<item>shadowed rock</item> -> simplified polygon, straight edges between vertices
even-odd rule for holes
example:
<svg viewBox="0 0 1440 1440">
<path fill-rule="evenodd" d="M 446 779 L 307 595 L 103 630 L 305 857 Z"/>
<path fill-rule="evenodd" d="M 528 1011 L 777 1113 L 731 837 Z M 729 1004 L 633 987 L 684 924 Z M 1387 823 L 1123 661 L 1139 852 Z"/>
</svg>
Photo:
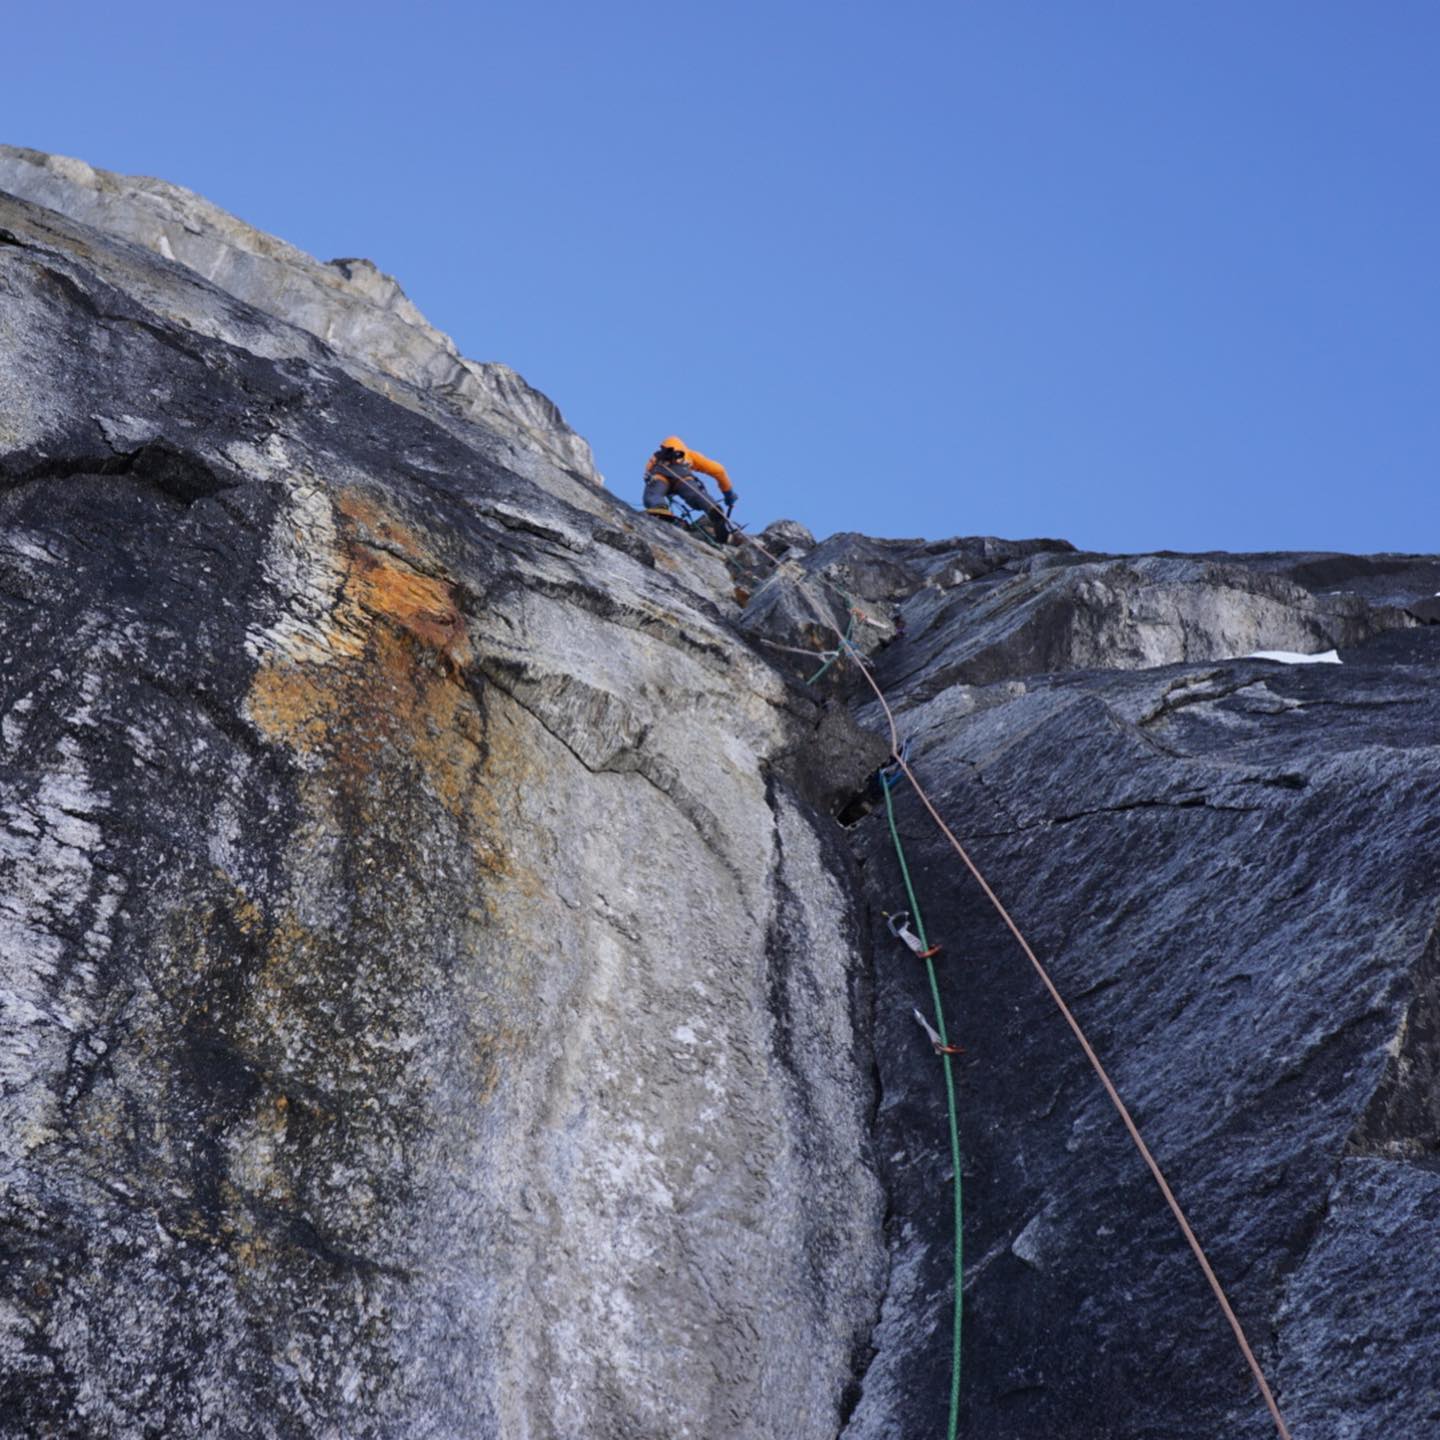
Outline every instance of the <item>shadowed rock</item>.
<svg viewBox="0 0 1440 1440">
<path fill-rule="evenodd" d="M 1381 632 L 1416 623 L 1401 607 L 1371 605 L 1355 594 L 1317 595 L 1281 577 L 1237 566 L 1175 556 L 1096 561 L 1013 576 L 991 575 L 986 585 L 965 587 L 954 596 L 926 590 L 906 604 L 907 632 L 904 676 L 918 697 L 935 695 L 953 683 L 982 684 L 1039 673 L 1088 668 L 1148 668 L 1176 663 L 1236 658 L 1261 650 L 1313 653 L 1353 645 Z"/>
<path fill-rule="evenodd" d="M 878 658 L 917 772 L 1027 934 L 1092 1037 L 1186 1208 L 1267 1367 L 1296 1435 L 1427 1434 L 1440 1413 L 1440 1258 L 1431 1224 L 1440 1151 L 1436 825 L 1440 788 L 1440 630 L 1403 629 L 1342 648 L 1343 665 L 1289 667 L 1259 660 L 1100 670 L 938 688 L 933 669 L 898 645 Z M 963 1432 L 1012 1437 L 1262 1435 L 1274 1432 L 1201 1275 L 1075 1044 L 1014 942 L 907 790 L 898 792 L 898 817 L 930 934 L 946 946 L 939 976 L 952 1035 L 958 1039 L 968 1254 Z M 935 1432 L 948 1388 L 947 1282 L 951 1262 L 948 1160 L 939 1065 L 909 1013 L 930 1000 L 922 969 L 877 925 L 876 1046 L 883 1084 L 878 1136 L 892 1202 L 892 1284 L 848 1440 Z M 884 819 L 873 815 L 856 830 L 875 912 L 906 903 Z M 1278 602 L 1271 585 L 1249 589 L 1224 576 L 1224 626 L 1247 594 L 1263 615 Z M 1298 608 L 1299 623 L 1367 624 L 1364 614 Z M 1189 604 L 1206 606 L 1205 568 Z M 1133 666 L 1134 655 L 1090 655 Z"/>
</svg>

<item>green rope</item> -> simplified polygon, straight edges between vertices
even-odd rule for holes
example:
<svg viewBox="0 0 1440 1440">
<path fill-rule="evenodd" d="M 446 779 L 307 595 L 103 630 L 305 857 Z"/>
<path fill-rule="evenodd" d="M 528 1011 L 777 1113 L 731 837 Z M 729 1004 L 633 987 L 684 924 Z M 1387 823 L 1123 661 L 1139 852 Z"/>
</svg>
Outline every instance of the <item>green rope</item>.
<svg viewBox="0 0 1440 1440">
<path fill-rule="evenodd" d="M 950 1054 L 942 1053 L 947 1098 L 954 1184 L 954 1290 L 952 1367 L 947 1440 L 955 1440 L 957 1431 L 961 1370 L 963 1300 L 963 1215 L 960 1147 L 954 1081 Z M 920 909 L 896 823 L 890 789 L 882 774 L 881 781 L 889 827 L 919 939 L 923 948 L 929 949 Z M 932 995 L 938 1032 L 943 1045 L 949 1045 L 935 967 L 932 959 L 925 960 Z"/>
<path fill-rule="evenodd" d="M 852 634 L 855 622 L 855 613 L 852 609 L 847 627 L 842 638 L 840 646 L 824 663 L 816 672 L 804 682 L 808 685 L 814 685 L 843 654 Z"/>
</svg>

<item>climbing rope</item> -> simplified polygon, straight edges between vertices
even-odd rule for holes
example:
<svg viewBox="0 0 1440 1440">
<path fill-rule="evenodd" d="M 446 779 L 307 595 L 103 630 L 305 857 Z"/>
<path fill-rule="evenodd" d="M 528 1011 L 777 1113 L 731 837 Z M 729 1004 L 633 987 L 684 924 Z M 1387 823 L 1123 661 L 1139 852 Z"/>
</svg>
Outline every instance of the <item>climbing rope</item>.
<svg viewBox="0 0 1440 1440">
<path fill-rule="evenodd" d="M 793 579 L 802 598 L 823 627 L 840 633 L 832 618 L 822 613 L 809 592 L 809 583 L 813 581 L 832 591 L 844 604 L 850 618 L 841 646 L 843 650 L 856 622 L 865 623 L 883 631 L 885 627 L 868 616 L 845 590 L 823 573 L 808 576 L 801 571 L 796 561 L 781 558 L 762 545 L 758 539 L 738 529 L 739 539 L 769 560 L 779 575 L 786 575 Z"/>
<path fill-rule="evenodd" d="M 840 636 L 840 650 L 850 655 L 878 700 L 889 728 L 891 749 L 890 769 L 903 773 L 933 821 L 952 847 L 1014 937 L 1072 1031 L 1156 1183 L 1212 1291 L 1256 1383 L 1281 1439 L 1292 1440 L 1291 1434 L 1243 1328 L 1215 1272 L 1162 1171 L 1089 1040 L 1024 935 L 971 857 L 948 827 L 909 764 L 894 713 L 884 693 L 854 643 L 830 621 L 825 622 Z M 779 567 L 781 561 L 748 535 L 745 539 Z M 895 834 L 889 786 L 882 778 L 891 828 Z M 958 1251 L 959 1166 L 956 1160 L 957 1246 Z M 948 1086 L 953 1084 L 947 1055 L 946 1074 Z M 807 589 L 805 579 L 796 580 L 803 595 Z M 834 584 L 819 576 L 821 581 L 842 594 Z M 957 1336 L 959 1327 L 958 1285 L 957 1281 Z M 952 1427 L 955 1406 L 952 1394 Z M 958 1361 L 952 1370 L 958 1377 Z M 938 1016 L 938 988 L 935 996 Z"/>
<path fill-rule="evenodd" d="M 750 639 L 758 643 L 779 651 L 802 656 L 808 659 L 833 659 L 838 657 L 841 652 L 837 650 L 827 650 L 784 645 L 762 636 L 752 635 Z"/>
<path fill-rule="evenodd" d="M 842 656 L 853 632 L 858 612 L 852 608 L 846 630 L 842 636 L 840 646 L 833 652 L 829 656 L 815 673 L 810 676 L 805 682 L 807 686 L 815 684 Z"/>
<path fill-rule="evenodd" d="M 954 1222 L 954 1286 L 951 1375 L 947 1440 L 955 1440 L 957 1430 L 961 1376 L 963 1305 L 963 1206 L 960 1145 L 952 1059 L 953 1050 L 948 1039 L 934 959 L 934 950 L 929 944 L 902 842 L 897 827 L 891 795 L 893 779 L 898 779 L 899 771 L 893 770 L 890 777 L 882 770 L 881 780 L 890 832 L 921 947 L 932 996 L 938 1037 L 937 1052 L 942 1060 L 946 1090 L 953 1176 Z"/>
<path fill-rule="evenodd" d="M 941 816 L 909 765 L 891 707 L 868 669 L 860 667 L 883 709 L 891 732 L 893 764 L 905 775 L 925 809 L 970 872 L 1020 946 L 1077 1039 L 1162 1194 L 1206 1278 L 1244 1356 L 1282 1440 L 1293 1440 L 1257 1358 L 1218 1278 L 1163 1173 L 1093 1047 L 1016 922 Z"/>
</svg>

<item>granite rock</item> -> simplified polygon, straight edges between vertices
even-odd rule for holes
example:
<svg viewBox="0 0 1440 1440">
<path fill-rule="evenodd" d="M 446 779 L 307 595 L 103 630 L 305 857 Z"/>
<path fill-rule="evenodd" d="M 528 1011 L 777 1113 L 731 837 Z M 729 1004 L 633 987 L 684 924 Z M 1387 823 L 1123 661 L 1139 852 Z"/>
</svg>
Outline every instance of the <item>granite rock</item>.
<svg viewBox="0 0 1440 1440">
<path fill-rule="evenodd" d="M 794 552 L 797 556 L 813 549 L 817 543 L 813 534 L 803 523 L 789 519 L 782 519 L 770 523 L 758 537 L 767 550 L 783 558 L 787 552 Z"/>
<path fill-rule="evenodd" d="M 441 417 L 418 391 L 381 395 L 317 341 L 147 250 L 0 196 L 0 1127 L 0 1434 L 32 1436 L 834 1436 L 883 1290 L 882 1197 L 871 1160 L 866 938 L 849 856 L 821 806 L 874 764 L 844 714 L 824 715 L 735 634 L 688 540 L 658 536 L 601 489 L 573 486 L 584 507 L 502 461 L 511 442 L 472 418 Z M 798 759 L 815 748 L 844 762 L 820 777 Z"/>
<path fill-rule="evenodd" d="M 391 395 L 397 380 L 465 419 L 478 421 L 510 443 L 531 467 L 542 466 L 587 483 L 602 483 L 588 444 L 565 423 L 558 408 L 505 364 L 473 362 L 461 356 L 450 338 L 430 325 L 395 280 L 366 259 L 336 259 L 324 264 L 284 241 L 260 231 L 190 191 L 162 180 L 114 174 L 73 158 L 0 145 L 0 190 L 45 206 L 111 236 L 132 241 L 196 272 L 218 289 L 254 308 L 317 337 L 360 381 Z"/>
<path fill-rule="evenodd" d="M 1292 666 L 1248 659 L 1140 665 L 1129 645 L 1068 669 L 1042 651 L 1043 673 L 942 685 L 936 669 L 963 676 L 976 653 L 957 619 L 951 648 L 921 633 L 929 661 L 898 643 L 876 658 L 914 767 L 1075 1008 L 1188 1212 L 1266 1366 L 1298 1440 L 1385 1434 L 1421 1439 L 1440 1419 L 1440 1256 L 1432 1222 L 1440 1160 L 1440 957 L 1436 847 L 1440 837 L 1440 632 L 1396 625 L 1398 610 L 1311 612 L 1280 592 L 1297 621 L 1275 616 L 1274 575 L 1189 561 L 1176 580 L 1168 558 L 1160 567 L 1189 613 L 1217 613 L 1233 628 L 1250 594 L 1256 623 L 1355 626 L 1340 665 Z M 898 821 L 930 935 L 945 945 L 939 980 L 958 1059 L 967 1263 L 962 1432 L 1008 1437 L 1263 1436 L 1274 1431 L 1208 1288 L 1091 1071 L 1018 947 L 907 789 L 897 792 Z M 924 972 L 879 924 L 879 911 L 906 905 L 886 822 L 873 812 L 856 824 L 877 945 L 876 1046 L 883 1090 L 876 1134 L 891 1201 L 892 1282 L 848 1440 L 934 1433 L 943 1425 L 949 1373 L 950 1168 L 939 1063 L 910 1014 L 931 1007 Z"/>
</svg>

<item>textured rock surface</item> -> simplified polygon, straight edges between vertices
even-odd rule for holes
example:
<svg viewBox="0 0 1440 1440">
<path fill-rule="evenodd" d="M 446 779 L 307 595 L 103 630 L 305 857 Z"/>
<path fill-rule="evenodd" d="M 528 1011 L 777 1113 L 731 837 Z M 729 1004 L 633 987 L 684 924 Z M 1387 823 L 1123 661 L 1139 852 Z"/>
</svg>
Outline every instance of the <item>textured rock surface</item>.
<svg viewBox="0 0 1440 1440">
<path fill-rule="evenodd" d="M 763 533 L 788 551 L 783 575 L 637 516 L 588 481 L 548 419 L 450 394 L 422 360 L 438 342 L 383 276 L 316 263 L 170 187 L 4 150 L 73 219 L 0 195 L 0 1418 L 1 1436 L 908 1438 L 942 1434 L 949 1362 L 950 1178 L 938 1065 L 909 1012 L 928 1003 L 923 974 L 880 924 L 904 894 L 868 776 L 885 753 L 882 721 L 850 662 L 803 686 L 853 598 L 867 613 L 854 634 L 894 699 L 917 769 L 1073 999 L 1217 1263 L 1301 1440 L 1428 1440 L 1440 1422 L 1440 642 L 1437 556 L 1097 556 L 1058 541 L 814 539 L 789 521 Z M 968 1264 L 963 1433 L 1005 1440 L 1266 1436 L 1270 1425 L 1204 1284 L 1088 1068 L 1006 933 L 905 792 L 899 814 L 959 1040 Z M 1335 648 L 1342 666 L 1284 667 L 1243 653 Z"/>
<path fill-rule="evenodd" d="M 769 552 L 781 557 L 790 552 L 801 554 L 814 548 L 817 543 L 813 534 L 806 526 L 796 521 L 784 519 L 770 523 L 758 538 Z"/>
<path fill-rule="evenodd" d="M 146 247 L 197 272 L 229 295 L 320 338 L 360 381 L 393 395 L 394 380 L 420 391 L 467 420 L 480 421 L 512 444 L 528 470 L 543 465 L 585 481 L 600 482 L 588 444 L 565 424 L 557 407 L 504 364 L 471 362 L 460 355 L 449 337 L 430 326 L 394 280 L 364 259 L 339 259 L 323 264 L 288 243 L 257 230 L 191 192 L 162 180 L 118 175 L 74 159 L 0 145 L 0 190 L 51 208 L 71 218 Z"/>
<path fill-rule="evenodd" d="M 877 657 L 921 775 L 1074 1004 L 1186 1207 L 1267 1365 L 1299 1438 L 1432 1434 L 1440 1420 L 1440 1244 L 1434 1222 L 1440 1163 L 1440 944 L 1436 931 L 1440 894 L 1440 629 L 1400 629 L 1342 649 L 1343 665 L 1289 667 L 1259 660 L 1070 672 L 939 688 L 928 666 L 901 641 Z M 1087 1065 L 1014 943 L 907 791 L 898 812 L 930 932 L 947 946 L 940 979 L 952 1031 L 967 1048 L 959 1064 L 968 1256 L 964 1433 L 1014 1437 L 1262 1436 L 1273 1431 L 1201 1276 Z M 937 1433 L 948 1375 L 949 1166 L 939 1065 L 909 1014 L 929 1000 L 922 970 L 878 927 L 876 1042 L 883 1087 L 877 1141 L 892 1198 L 893 1282 L 849 1438 Z M 875 909 L 903 907 L 903 891 L 883 818 L 873 814 L 856 829 Z M 1245 586 L 1206 567 L 1186 605 L 1232 615 Z M 1346 613 L 1344 624 L 1402 623 L 1395 613 Z M 1268 584 L 1252 613 L 1275 624 Z M 1100 658 L 1133 666 L 1130 647 Z"/>
<path fill-rule="evenodd" d="M 844 853 L 802 797 L 812 747 L 857 751 L 723 624 L 690 541 L 658 536 L 598 490 L 581 511 L 496 462 L 496 437 L 375 395 L 312 342 L 164 260 L 14 201 L 0 200 L 0 725 L 0 980 L 4 1019 L 0 1165 L 0 1414 L 6 1436 L 833 1436 L 883 1287 L 880 1192 L 867 1161 L 872 1066 L 857 1021 L 866 953 Z"/>
<path fill-rule="evenodd" d="M 818 546 L 796 545 L 783 529 L 792 522 L 778 522 L 761 535 L 762 542 L 773 541 L 786 549 L 767 543 L 770 554 L 786 562 L 779 574 L 766 563 L 757 575 L 740 624 L 751 635 L 820 651 L 835 645 L 834 628 L 847 629 L 846 597 L 861 604 L 863 616 L 849 631 L 854 644 L 867 653 L 893 636 L 895 615 L 901 600 L 915 604 L 917 596 L 944 595 L 978 578 L 1004 569 L 1007 575 L 1037 556 L 1074 554 L 1068 542 L 1043 540 L 1013 542 L 984 537 L 928 542 L 913 540 L 879 540 L 850 533 L 833 536 Z M 833 690 L 839 674 L 827 683 Z"/>
</svg>

